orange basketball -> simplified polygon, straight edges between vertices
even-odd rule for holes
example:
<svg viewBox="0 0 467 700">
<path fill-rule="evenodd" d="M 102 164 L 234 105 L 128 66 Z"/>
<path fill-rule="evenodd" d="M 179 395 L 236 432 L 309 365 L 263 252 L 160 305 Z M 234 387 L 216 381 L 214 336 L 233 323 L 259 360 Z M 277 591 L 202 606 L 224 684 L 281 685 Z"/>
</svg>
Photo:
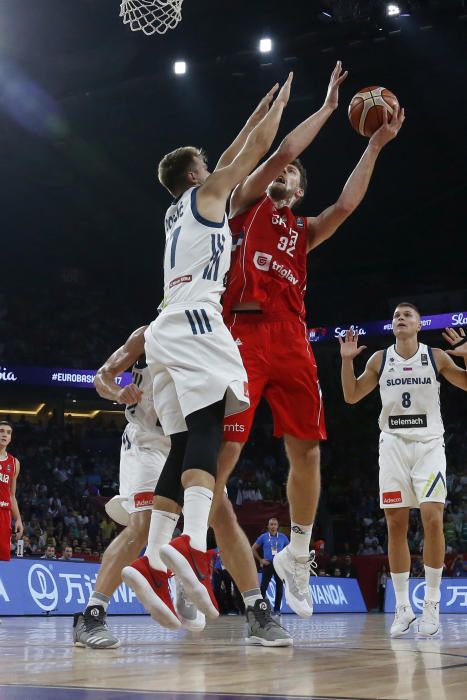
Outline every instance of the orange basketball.
<svg viewBox="0 0 467 700">
<path fill-rule="evenodd" d="M 352 99 L 349 105 L 348 112 L 349 119 L 352 126 L 357 132 L 363 136 L 369 137 L 383 124 L 383 110 L 388 110 L 388 119 L 392 115 L 394 110 L 399 108 L 399 104 L 395 95 L 389 90 L 383 87 L 376 86 L 362 88 Z"/>
</svg>

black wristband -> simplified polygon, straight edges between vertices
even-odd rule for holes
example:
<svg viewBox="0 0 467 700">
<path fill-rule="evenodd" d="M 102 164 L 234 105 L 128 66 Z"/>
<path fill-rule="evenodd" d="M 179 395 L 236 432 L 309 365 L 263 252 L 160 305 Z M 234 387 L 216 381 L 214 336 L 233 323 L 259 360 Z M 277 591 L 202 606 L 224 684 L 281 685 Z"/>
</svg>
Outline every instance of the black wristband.
<svg viewBox="0 0 467 700">
<path fill-rule="evenodd" d="M 459 341 L 450 347 L 453 349 L 455 349 L 467 342 L 467 336 L 465 336 Z"/>
</svg>

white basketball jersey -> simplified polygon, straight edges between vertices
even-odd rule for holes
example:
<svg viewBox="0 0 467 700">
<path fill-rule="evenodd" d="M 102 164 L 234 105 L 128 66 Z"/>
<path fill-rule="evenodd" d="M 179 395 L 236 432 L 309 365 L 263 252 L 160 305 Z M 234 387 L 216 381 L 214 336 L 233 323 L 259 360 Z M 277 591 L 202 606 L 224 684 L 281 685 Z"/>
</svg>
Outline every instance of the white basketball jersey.
<svg viewBox="0 0 467 700">
<path fill-rule="evenodd" d="M 440 385 L 431 347 L 420 343 L 417 353 L 412 357 L 406 360 L 397 353 L 394 345 L 388 348 L 384 352 L 379 382 L 382 405 L 382 409 L 379 420 L 379 426 L 382 432 L 398 435 L 406 439 L 424 442 L 443 435 L 444 429 L 440 409 L 439 391 Z"/>
<path fill-rule="evenodd" d="M 145 360 L 140 359 L 133 365 L 132 372 L 132 381 L 143 393 L 142 400 L 138 403 L 125 406 L 125 416 L 129 424 L 136 427 L 132 430 L 133 440 L 136 444 L 145 444 L 154 440 L 159 440 L 164 434 L 155 411 L 153 399 L 153 392 L 152 388 L 153 384 L 151 376 Z"/>
<path fill-rule="evenodd" d="M 231 235 L 226 215 L 222 223 L 211 222 L 202 217 L 197 210 L 196 199 L 197 188 L 190 188 L 179 199 L 174 201 L 167 211 L 165 219 L 166 246 L 164 261 L 164 295 L 163 308 L 169 305 L 181 303 L 189 304 L 201 302 L 213 303 L 220 307 L 220 299 L 225 289 L 224 281 L 230 266 L 231 248 Z"/>
</svg>

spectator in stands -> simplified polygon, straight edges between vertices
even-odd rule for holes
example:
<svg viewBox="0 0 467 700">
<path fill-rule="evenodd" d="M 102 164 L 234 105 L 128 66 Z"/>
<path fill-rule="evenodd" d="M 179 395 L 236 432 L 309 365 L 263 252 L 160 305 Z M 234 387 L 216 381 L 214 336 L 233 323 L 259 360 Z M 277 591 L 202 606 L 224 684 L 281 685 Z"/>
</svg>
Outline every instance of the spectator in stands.
<svg viewBox="0 0 467 700">
<path fill-rule="evenodd" d="M 26 556 L 32 556 L 33 554 L 33 550 L 31 544 L 30 537 L 24 534 L 23 539 L 23 555 Z"/>
<path fill-rule="evenodd" d="M 458 554 L 455 558 L 452 563 L 450 572 L 450 576 L 455 577 L 467 577 L 467 567 L 466 562 L 464 562 L 464 554 Z"/>
<path fill-rule="evenodd" d="M 346 578 L 357 578 L 357 571 L 355 565 L 353 564 L 351 555 L 347 554 L 344 558 L 344 563 L 342 567 L 342 576 Z"/>
<path fill-rule="evenodd" d="M 220 614 L 244 614 L 244 605 L 242 596 L 235 584 L 228 571 L 224 568 L 218 548 L 211 549 L 212 555 L 211 560 L 213 589 L 219 608 Z"/>
<path fill-rule="evenodd" d="M 448 512 L 443 528 L 446 542 L 446 546 L 451 548 L 451 551 L 456 551 L 458 547 L 457 536 L 457 532 L 453 514 Z"/>
<path fill-rule="evenodd" d="M 40 557 L 42 559 L 47 559 L 56 560 L 55 546 L 53 544 L 49 544 L 46 549 L 45 554 Z"/>
<path fill-rule="evenodd" d="M 70 561 L 73 557 L 73 550 L 71 546 L 69 545 L 65 545 L 62 551 L 62 555 L 59 559 L 59 560 L 64 561 Z"/>
<path fill-rule="evenodd" d="M 419 554 L 418 556 L 413 557 L 412 562 L 410 576 L 416 578 L 424 577 L 424 568 L 422 558 Z"/>
</svg>

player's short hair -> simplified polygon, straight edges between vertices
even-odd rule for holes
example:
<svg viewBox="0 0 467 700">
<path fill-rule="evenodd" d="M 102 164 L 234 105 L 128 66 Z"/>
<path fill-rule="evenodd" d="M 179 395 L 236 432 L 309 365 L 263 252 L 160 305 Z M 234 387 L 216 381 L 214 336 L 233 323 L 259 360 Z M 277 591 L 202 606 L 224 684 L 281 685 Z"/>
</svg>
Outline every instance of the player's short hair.
<svg viewBox="0 0 467 700">
<path fill-rule="evenodd" d="M 158 166 L 158 177 L 159 181 L 172 195 L 177 196 L 183 190 L 186 185 L 186 176 L 196 157 L 202 158 L 206 163 L 206 156 L 203 150 L 196 147 L 189 146 L 177 148 L 163 157 Z"/>
<path fill-rule="evenodd" d="M 415 311 L 418 315 L 421 320 L 421 314 L 418 308 L 412 303 L 403 301 L 403 302 L 398 303 L 395 308 L 406 307 L 410 308 Z"/>
<path fill-rule="evenodd" d="M 1 420 L 0 422 L 0 426 L 3 425 L 9 426 L 13 431 L 13 426 L 10 422 L 5 420 Z"/>
<path fill-rule="evenodd" d="M 308 187 L 308 182 L 307 173 L 305 168 L 299 158 L 297 158 L 291 161 L 291 165 L 293 165 L 298 169 L 300 176 L 300 188 L 303 190 L 304 194 L 301 198 L 296 200 L 294 207 L 298 205 L 301 202 L 305 195 Z"/>
</svg>

